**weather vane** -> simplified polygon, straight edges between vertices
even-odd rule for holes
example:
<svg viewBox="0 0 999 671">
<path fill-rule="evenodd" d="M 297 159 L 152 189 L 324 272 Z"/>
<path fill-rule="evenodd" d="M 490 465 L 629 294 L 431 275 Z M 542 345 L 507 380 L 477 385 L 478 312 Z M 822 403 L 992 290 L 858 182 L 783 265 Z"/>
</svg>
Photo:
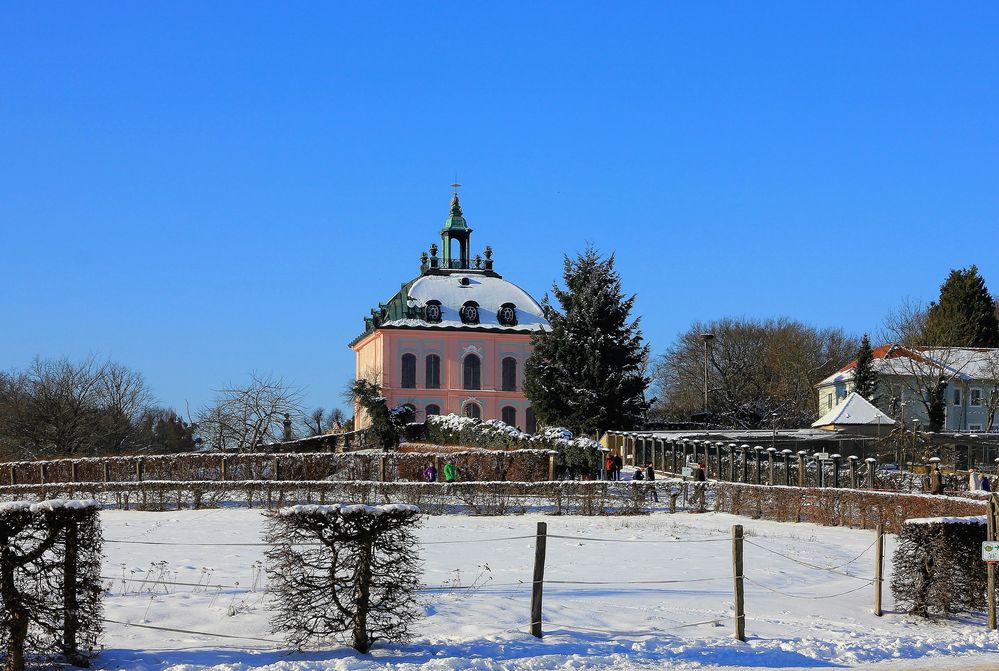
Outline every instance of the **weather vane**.
<svg viewBox="0 0 999 671">
<path fill-rule="evenodd" d="M 455 191 L 457 194 L 457 189 L 461 187 L 462 186 L 461 184 L 456 182 L 450 185 Z"/>
</svg>

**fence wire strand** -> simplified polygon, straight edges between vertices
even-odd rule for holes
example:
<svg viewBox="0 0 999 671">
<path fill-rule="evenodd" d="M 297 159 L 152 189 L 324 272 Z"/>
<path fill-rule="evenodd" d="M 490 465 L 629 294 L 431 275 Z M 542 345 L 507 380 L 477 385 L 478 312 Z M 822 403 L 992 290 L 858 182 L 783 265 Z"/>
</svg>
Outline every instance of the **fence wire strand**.
<svg viewBox="0 0 999 671">
<path fill-rule="evenodd" d="M 793 594 L 776 589 L 755 581 L 744 575 L 743 579 L 751 584 L 774 593 L 791 598 L 806 600 L 823 600 L 847 595 L 858 591 L 874 584 L 875 580 L 869 580 L 864 584 L 852 589 L 842 592 L 834 594 L 814 596 Z"/>
<path fill-rule="evenodd" d="M 863 576 L 859 576 L 836 570 L 838 567 L 825 567 L 809 563 L 746 539 L 744 542 L 748 544 L 806 567 L 831 573 L 837 575 L 862 580 L 871 580 Z M 857 560 L 865 554 L 874 544 L 873 542 L 868 548 L 854 559 L 839 566 L 845 566 Z"/>
</svg>

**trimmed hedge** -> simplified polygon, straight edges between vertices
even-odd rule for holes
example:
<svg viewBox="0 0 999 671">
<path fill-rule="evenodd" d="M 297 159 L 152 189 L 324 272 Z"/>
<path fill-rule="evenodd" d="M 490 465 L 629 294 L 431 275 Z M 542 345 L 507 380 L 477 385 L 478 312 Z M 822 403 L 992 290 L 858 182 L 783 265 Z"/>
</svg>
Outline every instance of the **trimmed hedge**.
<svg viewBox="0 0 999 671">
<path fill-rule="evenodd" d="M 916 494 L 906 494 L 865 490 L 822 488 L 805 488 L 720 482 L 711 482 L 708 489 L 714 496 L 714 509 L 717 511 L 783 522 L 810 522 L 818 524 L 871 528 L 881 522 L 888 533 L 899 533 L 905 520 L 918 517 L 963 516 L 983 514 L 986 507 L 983 502 L 967 498 Z"/>
<path fill-rule="evenodd" d="M 450 414 L 428 417 L 425 423 L 426 441 L 434 444 L 448 446 L 465 446 L 501 450 L 545 449 L 557 451 L 556 464 L 561 474 L 572 474 L 593 473 L 599 466 L 600 454 L 598 441 L 587 438 L 575 438 L 567 428 L 548 428 L 537 434 L 527 434 L 498 420 L 483 420 Z"/>
<path fill-rule="evenodd" d="M 899 538 L 899 545 L 892 560 L 893 572 L 891 587 L 897 608 L 911 614 L 923 616 L 942 615 L 964 611 L 981 611 L 987 608 L 986 588 L 987 574 L 986 563 L 981 560 L 981 547 L 986 538 L 986 516 L 919 519 L 910 519 L 903 524 Z"/>
</svg>

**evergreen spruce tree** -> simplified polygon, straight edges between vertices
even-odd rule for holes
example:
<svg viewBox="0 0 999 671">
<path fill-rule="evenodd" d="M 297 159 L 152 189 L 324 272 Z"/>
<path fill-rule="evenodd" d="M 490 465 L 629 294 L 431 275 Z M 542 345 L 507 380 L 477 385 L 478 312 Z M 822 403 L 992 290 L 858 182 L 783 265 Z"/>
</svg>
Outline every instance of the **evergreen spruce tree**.
<svg viewBox="0 0 999 671">
<path fill-rule="evenodd" d="M 875 401 L 878 379 L 878 375 L 873 366 L 873 353 L 868 335 L 864 334 L 857 356 L 854 374 L 854 391 L 872 403 Z"/>
<path fill-rule="evenodd" d="M 644 396 L 649 380 L 644 373 L 649 349 L 643 342 L 638 319 L 629 319 L 635 296 L 625 297 L 621 288 L 620 277 L 614 269 L 614 256 L 603 260 L 595 248 L 588 245 L 586 251 L 573 260 L 565 256 L 563 276 L 564 289 L 554 282 L 552 292 L 558 303 L 558 309 L 545 297 L 543 307 L 551 329 L 534 335 L 532 356 L 526 362 L 524 390 L 539 420 L 550 426 L 565 426 L 578 434 L 610 429 L 628 430 L 636 427 L 643 421 L 648 405 Z"/>
<path fill-rule="evenodd" d="M 947 279 L 941 286 L 939 300 L 930 305 L 923 334 L 924 345 L 943 347 L 999 347 L 999 321 L 996 316 L 995 303 L 976 267 L 972 265 L 969 269 L 952 270 Z"/>
</svg>

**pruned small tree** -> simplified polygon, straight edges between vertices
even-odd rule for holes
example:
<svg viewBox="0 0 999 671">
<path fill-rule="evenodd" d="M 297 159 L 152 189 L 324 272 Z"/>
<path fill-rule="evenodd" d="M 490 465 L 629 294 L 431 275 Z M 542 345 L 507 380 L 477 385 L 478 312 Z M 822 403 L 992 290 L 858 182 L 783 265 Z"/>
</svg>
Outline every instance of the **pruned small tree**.
<svg viewBox="0 0 999 671">
<path fill-rule="evenodd" d="M 273 546 L 267 553 L 267 571 L 271 587 L 272 628 L 297 649 L 333 641 L 347 644 L 364 654 L 379 640 L 400 642 L 409 639 L 413 625 L 422 612 L 417 596 L 422 566 L 414 532 L 420 521 L 419 509 L 414 505 L 378 505 L 291 506 L 269 514 L 265 533 L 267 543 Z"/>
<path fill-rule="evenodd" d="M 5 652 L 4 671 L 23 671 L 29 655 L 43 661 L 61 660 L 77 666 L 89 666 L 89 659 L 96 651 L 98 638 L 102 630 L 101 583 L 100 577 L 102 540 L 96 501 L 70 501 L 54 500 L 34 504 L 24 501 L 0 504 L 0 641 Z"/>
</svg>

